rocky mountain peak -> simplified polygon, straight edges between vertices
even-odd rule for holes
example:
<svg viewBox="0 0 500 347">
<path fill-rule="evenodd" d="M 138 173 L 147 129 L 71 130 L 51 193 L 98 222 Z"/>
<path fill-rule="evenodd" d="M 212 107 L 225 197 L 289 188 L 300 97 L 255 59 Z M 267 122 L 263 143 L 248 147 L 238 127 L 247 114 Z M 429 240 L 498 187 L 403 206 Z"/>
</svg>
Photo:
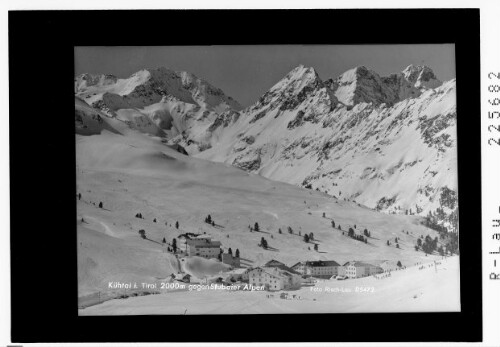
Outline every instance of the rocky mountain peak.
<svg viewBox="0 0 500 347">
<path fill-rule="evenodd" d="M 335 79 L 329 79 L 326 83 L 340 102 L 346 105 L 351 106 L 360 103 L 372 103 L 377 105 L 382 103 L 393 104 L 397 99 L 395 91 L 384 83 L 384 82 L 378 74 L 364 66 L 359 66 L 345 72 Z"/>
<path fill-rule="evenodd" d="M 437 78 L 432 69 L 427 66 L 423 65 L 415 65 L 411 64 L 402 71 L 402 73 L 405 79 L 417 88 L 432 89 L 438 87 L 442 85 L 442 81 Z"/>
</svg>

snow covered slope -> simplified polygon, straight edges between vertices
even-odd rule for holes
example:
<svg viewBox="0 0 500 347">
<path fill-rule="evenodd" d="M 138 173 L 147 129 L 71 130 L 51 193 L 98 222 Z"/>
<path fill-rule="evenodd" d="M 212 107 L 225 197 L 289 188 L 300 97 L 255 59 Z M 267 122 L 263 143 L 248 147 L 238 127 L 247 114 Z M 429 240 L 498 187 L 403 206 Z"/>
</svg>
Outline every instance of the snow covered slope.
<svg viewBox="0 0 500 347">
<path fill-rule="evenodd" d="M 107 130 L 116 133 L 120 133 L 111 126 L 109 121 L 105 115 L 98 110 L 93 108 L 88 105 L 83 101 L 77 97 L 75 97 L 75 133 L 82 135 L 91 135 L 100 134 L 103 130 Z"/>
<path fill-rule="evenodd" d="M 340 77 L 323 82 L 314 69 L 298 66 L 267 92 L 252 106 L 240 112 L 238 117 L 220 117 L 208 128 L 211 133 L 211 148 L 199 153 L 198 157 L 230 164 L 272 179 L 322 191 L 334 196 L 351 200 L 383 212 L 427 215 L 431 213 L 440 217 L 433 222 L 456 231 L 457 221 L 456 94 L 454 80 L 442 83 L 427 66 L 410 66 L 400 73 L 383 77 L 362 66 L 343 73 Z"/>
<path fill-rule="evenodd" d="M 84 295 L 98 291 L 105 291 L 109 281 L 136 281 L 157 282 L 178 271 L 179 266 L 173 254 L 166 252 L 162 243 L 163 237 L 170 243 L 175 237 L 180 248 L 185 249 L 183 239 L 177 238 L 184 233 L 204 233 L 221 242 L 225 251 L 240 249 L 242 266 L 259 266 L 272 259 L 291 265 L 299 261 L 312 260 L 335 260 L 341 263 L 354 259 L 379 263 L 386 260 L 394 264 L 400 260 L 404 265 L 439 258 L 436 253 L 427 256 L 421 251 L 415 251 L 414 246 L 421 235 L 428 235 L 434 239 L 438 233 L 422 225 L 423 217 L 400 215 L 389 215 L 331 197 L 323 193 L 268 179 L 230 166 L 183 155 L 163 144 L 161 139 L 128 128 L 117 120 L 113 120 L 122 135 L 104 130 L 100 135 L 86 136 L 76 135 L 77 189 L 81 196 L 77 206 L 79 281 L 80 294 Z M 367 243 L 354 240 L 343 234 L 351 227 L 359 235 L 366 227 L 371 233 Z M 199 276 L 200 266 L 190 262 L 189 272 Z M 309 243 L 304 242 L 303 234 L 313 232 L 316 240 Z M 259 222 L 261 232 L 250 232 L 247 226 Z M 266 250 L 258 246 L 263 236 L 271 247 Z M 209 213 L 217 226 L 205 224 L 204 219 Z M 144 229 L 148 239 L 141 239 L 137 232 Z M 144 218 L 135 218 L 136 213 L 141 213 Z M 314 251 L 314 242 L 319 245 L 318 251 Z M 399 247 L 393 242 L 397 236 Z M 337 225 L 332 229 L 332 219 Z M 180 228 L 174 227 L 177 220 Z M 101 201 L 104 208 L 98 208 Z M 286 230 L 292 228 L 292 235 Z"/>
</svg>

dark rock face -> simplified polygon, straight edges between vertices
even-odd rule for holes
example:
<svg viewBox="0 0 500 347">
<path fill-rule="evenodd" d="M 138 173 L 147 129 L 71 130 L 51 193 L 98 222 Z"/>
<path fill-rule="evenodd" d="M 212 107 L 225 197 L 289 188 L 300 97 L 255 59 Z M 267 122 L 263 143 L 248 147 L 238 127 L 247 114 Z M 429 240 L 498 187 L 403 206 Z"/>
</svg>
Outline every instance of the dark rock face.
<svg viewBox="0 0 500 347">
<path fill-rule="evenodd" d="M 384 197 L 382 197 L 377 203 L 376 207 L 375 209 L 379 211 L 385 209 L 386 209 L 392 205 L 393 205 L 396 200 L 397 197 L 388 198 Z"/>
<path fill-rule="evenodd" d="M 212 132 L 222 126 L 223 128 L 227 127 L 238 120 L 240 116 L 240 113 L 232 110 L 229 110 L 218 115 L 214 122 L 209 126 L 208 131 Z"/>
<path fill-rule="evenodd" d="M 175 150 L 180 153 L 188 156 L 189 155 L 187 151 L 182 146 L 178 144 L 172 144 L 174 145 L 169 145 L 169 147 Z"/>
<path fill-rule="evenodd" d="M 246 171 L 255 171 L 259 169 L 261 165 L 261 159 L 259 154 L 256 158 L 246 160 L 246 158 L 242 157 L 238 157 L 233 161 L 232 165 L 240 168 Z"/>
</svg>

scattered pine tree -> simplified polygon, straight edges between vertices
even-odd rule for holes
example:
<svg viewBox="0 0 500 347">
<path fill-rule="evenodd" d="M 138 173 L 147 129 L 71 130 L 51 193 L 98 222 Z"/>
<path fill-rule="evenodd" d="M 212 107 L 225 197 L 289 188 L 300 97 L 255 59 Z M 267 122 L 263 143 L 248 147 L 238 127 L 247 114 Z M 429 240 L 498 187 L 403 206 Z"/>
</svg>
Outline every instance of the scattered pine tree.
<svg viewBox="0 0 500 347">
<path fill-rule="evenodd" d="M 140 234 L 141 238 L 146 239 L 146 234 L 144 229 L 140 229 L 138 233 Z"/>
<path fill-rule="evenodd" d="M 260 245 L 265 249 L 269 248 L 268 247 L 268 244 L 264 237 L 263 238 L 262 236 Z"/>
<path fill-rule="evenodd" d="M 349 238 L 350 237 L 354 237 L 354 230 L 351 228 L 349 228 L 348 233 Z"/>
<path fill-rule="evenodd" d="M 179 229 L 179 223 L 177 220 L 175 224 L 176 229 Z"/>
<path fill-rule="evenodd" d="M 175 238 L 173 238 L 172 243 L 172 249 L 175 254 L 177 250 L 177 243 Z"/>
</svg>

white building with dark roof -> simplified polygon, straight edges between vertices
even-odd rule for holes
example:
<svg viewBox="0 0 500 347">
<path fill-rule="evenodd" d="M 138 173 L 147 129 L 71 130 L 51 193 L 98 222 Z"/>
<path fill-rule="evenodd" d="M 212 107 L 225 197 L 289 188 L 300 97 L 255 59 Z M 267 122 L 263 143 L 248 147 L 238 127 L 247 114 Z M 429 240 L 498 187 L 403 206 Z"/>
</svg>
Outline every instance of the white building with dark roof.
<svg viewBox="0 0 500 347">
<path fill-rule="evenodd" d="M 213 241 L 209 239 L 186 239 L 187 253 L 190 256 L 198 256 L 203 257 L 208 259 L 213 258 L 218 258 L 221 248 L 221 242 L 217 241 Z"/>
<path fill-rule="evenodd" d="M 320 260 L 318 261 L 311 261 L 299 262 L 292 266 L 293 270 L 304 275 L 306 275 L 323 278 L 329 278 L 335 276 L 339 274 L 339 269 L 341 265 L 335 261 L 331 260 L 324 261 Z"/>
<path fill-rule="evenodd" d="M 380 273 L 384 271 L 382 267 L 367 263 L 358 261 L 346 262 L 343 266 L 345 275 L 350 278 L 354 278 L 365 277 Z"/>
<path fill-rule="evenodd" d="M 265 290 L 274 291 L 283 290 L 296 289 L 300 288 L 301 284 L 301 277 L 298 275 L 281 269 L 277 267 L 258 267 L 249 271 L 249 284 L 256 286 L 264 286 Z"/>
</svg>

